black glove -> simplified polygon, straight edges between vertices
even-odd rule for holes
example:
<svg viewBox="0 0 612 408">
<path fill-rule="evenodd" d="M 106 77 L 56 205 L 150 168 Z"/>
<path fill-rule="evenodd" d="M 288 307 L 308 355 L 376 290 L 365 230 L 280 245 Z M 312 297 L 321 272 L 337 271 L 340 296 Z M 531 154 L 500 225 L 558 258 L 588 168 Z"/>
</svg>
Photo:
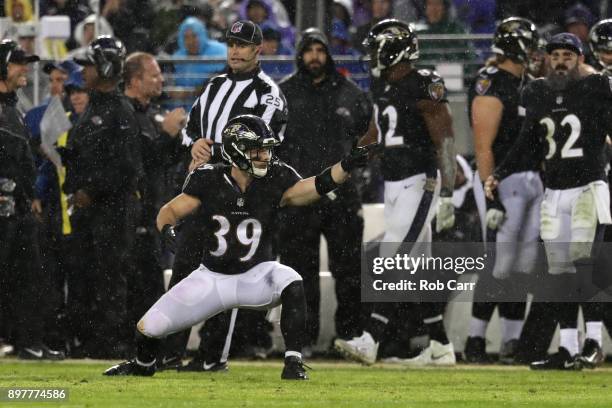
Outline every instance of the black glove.
<svg viewBox="0 0 612 408">
<path fill-rule="evenodd" d="M 162 243 L 164 248 L 170 252 L 175 253 L 176 247 L 176 233 L 174 228 L 171 224 L 167 224 L 162 227 L 161 234 Z"/>
<path fill-rule="evenodd" d="M 353 169 L 367 166 L 368 161 L 370 152 L 374 150 L 378 145 L 376 142 L 371 144 L 359 147 L 353 147 L 348 155 L 344 157 L 340 163 L 343 170 L 348 173 L 352 171 Z"/>
</svg>

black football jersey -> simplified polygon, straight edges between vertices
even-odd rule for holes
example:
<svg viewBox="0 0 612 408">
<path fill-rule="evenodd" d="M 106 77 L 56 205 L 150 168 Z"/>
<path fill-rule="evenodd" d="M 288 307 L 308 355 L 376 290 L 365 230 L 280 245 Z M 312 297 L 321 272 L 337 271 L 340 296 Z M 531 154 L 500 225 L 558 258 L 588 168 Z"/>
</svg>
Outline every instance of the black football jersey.
<svg viewBox="0 0 612 408">
<path fill-rule="evenodd" d="M 382 171 L 385 181 L 398 181 L 416 174 L 433 172 L 437 167 L 435 147 L 432 141 L 424 119 L 417 106 L 419 100 L 431 100 L 442 103 L 446 103 L 446 89 L 442 78 L 435 71 L 423 70 L 413 70 L 404 78 L 396 83 L 388 83 L 384 81 L 377 81 L 372 87 L 374 102 L 374 115 L 378 132 L 378 142 L 384 146 L 384 156 L 382 160 Z"/>
<path fill-rule="evenodd" d="M 612 106 L 612 80 L 603 75 L 595 74 L 571 83 L 565 90 L 554 90 L 547 79 L 539 79 L 531 82 L 524 90 L 521 101 L 526 110 L 525 122 L 521 131 L 521 139 L 525 139 L 527 148 L 539 153 L 540 159 L 544 164 L 544 180 L 546 187 L 553 189 L 567 189 L 582 186 L 596 180 L 605 180 L 605 167 L 607 162 L 605 154 L 605 137 L 611 131 L 610 113 Z"/>
<path fill-rule="evenodd" d="M 204 246 L 202 264 L 212 271 L 225 274 L 237 274 L 242 273 L 262 262 L 276 260 L 272 250 L 273 232 L 273 225 L 283 193 L 302 178 L 292 168 L 281 162 L 273 162 L 265 177 L 253 180 L 243 194 L 231 176 L 231 166 L 224 164 L 204 165 L 193 171 L 186 180 L 183 193 L 196 197 L 202 202 L 198 217 L 202 217 L 201 221 Z"/>
<path fill-rule="evenodd" d="M 499 165 L 508 153 L 519 135 L 524 116 L 520 114 L 521 109 L 519 104 L 522 86 L 525 82 L 522 78 L 517 77 L 506 71 L 493 66 L 489 66 L 481 69 L 468 90 L 468 109 L 470 121 L 472 117 L 472 102 L 478 96 L 488 96 L 498 98 L 503 106 L 503 111 L 497 134 L 493 143 L 492 148 L 495 164 Z M 516 166 L 511 172 L 518 172 L 538 169 L 533 160 L 517 160 L 512 163 Z"/>
</svg>

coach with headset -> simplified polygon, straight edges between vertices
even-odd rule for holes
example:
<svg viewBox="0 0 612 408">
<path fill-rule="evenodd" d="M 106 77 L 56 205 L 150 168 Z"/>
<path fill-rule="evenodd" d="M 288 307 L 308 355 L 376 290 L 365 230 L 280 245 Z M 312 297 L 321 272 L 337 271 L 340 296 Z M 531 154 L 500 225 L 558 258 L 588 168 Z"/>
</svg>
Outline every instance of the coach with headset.
<svg viewBox="0 0 612 408">
<path fill-rule="evenodd" d="M 82 251 L 82 286 L 70 290 L 81 290 L 91 294 L 91 313 L 88 320 L 97 335 L 84 340 L 84 351 L 86 356 L 97 358 L 117 358 L 126 353 L 130 330 L 127 326 L 126 297 L 127 256 L 133 239 L 128 227 L 128 211 L 136 191 L 137 182 L 142 175 L 142 162 L 138 142 L 137 125 L 131 108 L 117 88 L 123 72 L 126 51 L 121 41 L 108 36 L 99 36 L 82 54 L 75 57 L 75 62 L 83 66 L 83 75 L 85 86 L 90 92 L 89 107 L 69 133 L 66 147 L 62 155 L 66 166 L 65 193 L 71 195 L 69 201 L 73 206 L 71 221 Z"/>
<path fill-rule="evenodd" d="M 14 40 L 5 39 L 0 44 L 0 338 L 6 336 L 17 346 L 19 358 L 37 360 L 60 360 L 64 358 L 63 353 L 49 349 L 43 342 L 45 314 L 44 295 L 45 288 L 48 283 L 42 271 L 39 252 L 37 228 L 31 209 L 31 204 L 34 197 L 35 168 L 31 149 L 29 143 L 31 138 L 20 111 L 16 107 L 18 100 L 15 92 L 27 85 L 27 74 L 29 70 L 29 64 L 39 60 L 38 56 L 26 54 Z"/>
</svg>

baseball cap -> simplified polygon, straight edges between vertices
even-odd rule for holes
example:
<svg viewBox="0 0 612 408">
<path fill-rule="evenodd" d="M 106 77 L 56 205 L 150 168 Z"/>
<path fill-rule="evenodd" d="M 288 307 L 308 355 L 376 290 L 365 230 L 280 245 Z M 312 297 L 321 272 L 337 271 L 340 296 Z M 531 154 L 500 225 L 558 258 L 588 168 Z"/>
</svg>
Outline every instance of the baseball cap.
<svg viewBox="0 0 612 408">
<path fill-rule="evenodd" d="M 7 61 L 11 63 L 21 64 L 25 64 L 37 62 L 41 59 L 36 55 L 32 54 L 32 55 L 27 54 L 23 49 L 17 48 L 12 51 Z"/>
<path fill-rule="evenodd" d="M 232 39 L 244 42 L 245 43 L 257 45 L 261 45 L 263 37 L 260 27 L 256 24 L 249 20 L 241 20 L 232 24 L 232 26 L 227 30 L 226 34 L 226 38 L 228 41 Z"/>
<path fill-rule="evenodd" d="M 571 33 L 564 32 L 564 33 L 557 34 L 552 37 L 546 46 L 546 50 L 549 54 L 553 51 L 557 49 L 567 49 L 577 53 L 579 55 L 583 55 L 583 50 L 582 43 L 579 38 L 575 35 Z"/>
<path fill-rule="evenodd" d="M 590 10 L 585 6 L 579 3 L 568 9 L 565 13 L 565 17 L 564 22 L 565 26 L 578 23 L 583 24 L 589 27 L 591 26 L 594 20 L 594 17 Z"/>
<path fill-rule="evenodd" d="M 74 61 L 70 60 L 65 60 L 60 62 L 58 61 L 54 61 L 46 63 L 43 68 L 43 72 L 50 75 L 52 71 L 57 69 L 65 73 L 70 74 L 72 71 L 80 69 L 78 65 Z"/>
<path fill-rule="evenodd" d="M 79 89 L 81 90 L 84 89 L 84 80 L 82 74 L 82 69 L 76 69 L 71 71 L 67 79 L 64 83 L 64 88 L 68 93 L 72 90 Z"/>
</svg>

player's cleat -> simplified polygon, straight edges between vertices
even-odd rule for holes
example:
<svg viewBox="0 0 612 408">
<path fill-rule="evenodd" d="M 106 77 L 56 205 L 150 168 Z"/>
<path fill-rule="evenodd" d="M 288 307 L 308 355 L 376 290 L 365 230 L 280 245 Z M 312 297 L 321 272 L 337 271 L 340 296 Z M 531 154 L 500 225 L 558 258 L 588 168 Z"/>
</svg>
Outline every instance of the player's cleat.
<svg viewBox="0 0 612 408">
<path fill-rule="evenodd" d="M 60 351 L 52 350 L 47 346 L 42 344 L 35 346 L 25 347 L 19 350 L 18 355 L 18 359 L 33 360 L 50 360 L 57 361 L 64 360 L 65 356 L 64 352 Z"/>
<path fill-rule="evenodd" d="M 156 371 L 155 363 L 148 366 L 141 365 L 137 363 L 136 359 L 126 361 L 111 367 L 104 371 L 103 375 L 108 376 L 153 376 Z"/>
<path fill-rule="evenodd" d="M 196 357 L 184 365 L 177 367 L 177 371 L 182 372 L 228 372 L 228 366 L 227 362 L 220 362 L 206 363 L 206 361 Z"/>
<path fill-rule="evenodd" d="M 487 364 L 491 363 L 491 359 L 489 357 L 486 353 L 486 341 L 484 338 L 477 336 L 473 337 L 468 337 L 465 346 L 463 354 L 466 362 L 474 364 Z"/>
<path fill-rule="evenodd" d="M 157 360 L 156 365 L 156 371 L 172 370 L 177 369 L 182 366 L 182 358 L 177 355 L 168 357 L 164 356 L 163 358 Z"/>
<path fill-rule="evenodd" d="M 429 346 L 422 351 L 419 355 L 413 358 L 405 359 L 400 360 L 398 363 L 405 366 L 410 367 L 437 366 L 452 366 L 456 365 L 456 359 L 453 344 L 451 343 L 444 345 L 437 341 L 431 339 Z"/>
<path fill-rule="evenodd" d="M 361 337 L 355 337 L 351 340 L 336 339 L 334 342 L 334 348 L 348 358 L 359 362 L 368 365 L 374 364 L 376 361 L 379 343 L 375 342 L 371 334 L 366 331 L 364 331 Z"/>
<path fill-rule="evenodd" d="M 603 364 L 605 357 L 603 351 L 601 347 L 596 340 L 588 338 L 585 341 L 582 353 L 579 357 L 580 362 L 584 367 L 592 369 Z"/>
<path fill-rule="evenodd" d="M 304 364 L 302 359 L 298 357 L 294 356 L 290 356 L 285 358 L 283 372 L 282 370 L 281 379 L 288 380 L 308 380 L 309 378 L 304 368 L 311 368 Z"/>
<path fill-rule="evenodd" d="M 499 354 L 499 363 L 510 365 L 515 364 L 515 359 L 517 352 L 519 343 L 518 339 L 512 339 L 502 344 Z"/>
<path fill-rule="evenodd" d="M 10 354 L 14 351 L 14 347 L 10 344 L 6 343 L 3 339 L 0 339 L 0 357 L 5 357 L 5 356 Z"/>
<path fill-rule="evenodd" d="M 545 360 L 536 361 L 530 364 L 530 368 L 534 370 L 573 370 L 577 371 L 582 369 L 582 365 L 579 359 L 575 356 L 571 356 L 568 350 L 560 346 L 558 352 L 548 356 Z"/>
</svg>

